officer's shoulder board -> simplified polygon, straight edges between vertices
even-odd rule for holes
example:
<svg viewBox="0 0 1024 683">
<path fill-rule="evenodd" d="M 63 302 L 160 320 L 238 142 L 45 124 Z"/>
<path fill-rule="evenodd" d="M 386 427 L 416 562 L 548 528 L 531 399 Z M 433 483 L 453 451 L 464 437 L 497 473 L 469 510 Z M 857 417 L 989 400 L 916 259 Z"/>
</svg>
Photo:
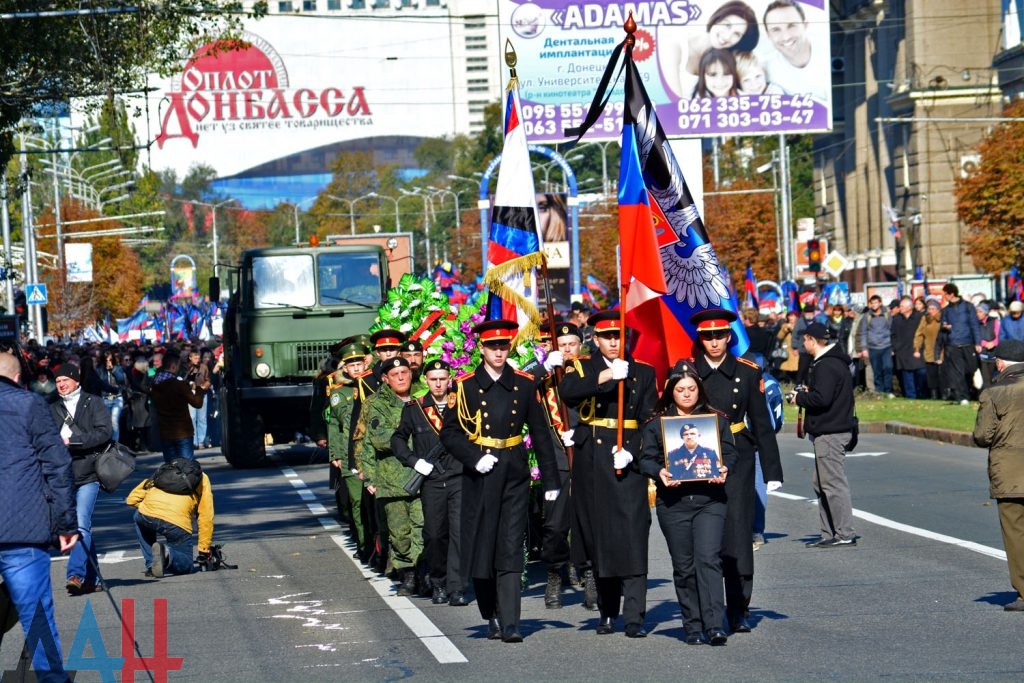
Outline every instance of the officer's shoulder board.
<svg viewBox="0 0 1024 683">
<path fill-rule="evenodd" d="M 526 378 L 532 381 L 536 381 L 537 378 L 531 374 L 518 369 L 514 369 L 514 373 L 519 376 Z"/>
<path fill-rule="evenodd" d="M 748 366 L 756 370 L 760 370 L 761 369 L 759 365 L 753 361 L 743 357 L 737 356 L 736 358 L 737 362 Z"/>
<path fill-rule="evenodd" d="M 653 368 L 653 367 L 650 363 L 637 359 L 633 359 L 632 363 L 633 362 L 639 365 L 641 365 Z"/>
<path fill-rule="evenodd" d="M 457 384 L 460 384 L 473 376 L 474 373 L 468 373 L 454 379 Z"/>
</svg>

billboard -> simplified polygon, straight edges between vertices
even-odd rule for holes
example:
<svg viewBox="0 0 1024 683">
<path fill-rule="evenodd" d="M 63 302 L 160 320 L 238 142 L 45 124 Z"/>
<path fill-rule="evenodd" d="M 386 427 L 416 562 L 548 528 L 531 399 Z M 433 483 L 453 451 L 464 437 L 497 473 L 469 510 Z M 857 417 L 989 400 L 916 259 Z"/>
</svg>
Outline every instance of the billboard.
<svg viewBox="0 0 1024 683">
<path fill-rule="evenodd" d="M 414 17 L 308 17 L 275 15 L 247 22 L 242 38 L 248 45 L 239 50 L 213 50 L 212 44 L 200 47 L 178 73 L 167 79 L 150 77 L 151 92 L 129 100 L 130 108 L 141 112 L 134 124 L 143 140 L 153 141 L 147 161 L 155 169 L 173 168 L 181 178 L 192 164 L 202 163 L 214 167 L 219 177 L 228 177 L 283 157 L 351 140 L 391 135 L 437 137 L 464 131 L 465 106 L 455 106 L 466 96 L 455 92 L 450 50 L 451 30 L 447 14 L 432 16 L 420 12 Z"/>
<path fill-rule="evenodd" d="M 631 11 L 638 26 L 633 57 L 667 136 L 708 136 L 781 132 L 817 132 L 831 130 L 831 67 L 828 12 L 824 0 L 657 0 L 650 2 L 543 0 L 499 0 L 499 28 L 502 42 L 509 38 L 517 53 L 524 121 L 530 142 L 565 141 L 564 129 L 581 124 L 615 45 L 625 38 L 623 25 Z M 623 98 L 621 81 L 587 139 L 615 139 L 621 135 Z"/>
</svg>

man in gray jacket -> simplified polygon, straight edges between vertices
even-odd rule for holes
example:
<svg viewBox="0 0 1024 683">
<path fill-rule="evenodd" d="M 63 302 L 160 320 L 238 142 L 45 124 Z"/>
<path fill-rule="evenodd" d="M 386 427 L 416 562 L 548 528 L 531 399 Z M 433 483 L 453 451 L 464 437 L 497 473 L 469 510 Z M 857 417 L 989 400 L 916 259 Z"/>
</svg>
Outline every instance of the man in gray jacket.
<svg viewBox="0 0 1024 683">
<path fill-rule="evenodd" d="M 873 372 L 874 392 L 892 397 L 893 387 L 892 379 L 893 371 L 893 360 L 891 336 L 891 320 L 887 311 L 883 308 L 881 296 L 875 294 L 869 298 L 868 309 L 864 314 L 860 329 L 861 339 L 862 357 L 869 360 Z"/>
</svg>

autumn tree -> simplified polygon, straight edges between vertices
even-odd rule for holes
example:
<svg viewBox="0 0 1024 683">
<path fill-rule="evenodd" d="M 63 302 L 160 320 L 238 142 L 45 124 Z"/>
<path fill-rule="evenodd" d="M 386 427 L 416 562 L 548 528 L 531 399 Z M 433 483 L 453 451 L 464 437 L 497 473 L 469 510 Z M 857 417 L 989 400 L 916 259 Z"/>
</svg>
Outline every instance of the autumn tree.
<svg viewBox="0 0 1024 683">
<path fill-rule="evenodd" d="M 134 6 L 117 0 L 95 0 L 86 4 L 76 0 L 52 0 L 45 3 L 4 1 L 0 5 L 7 14 L 0 23 L 0 167 L 4 167 L 14 152 L 13 135 L 19 120 L 33 116 L 40 103 L 65 102 L 76 97 L 109 98 L 112 94 L 145 88 L 149 72 L 168 75 L 199 47 L 221 37 L 227 50 L 236 45 L 243 15 L 241 2 L 211 2 L 207 0 L 171 0 Z M 266 2 L 247 3 L 253 16 L 266 14 Z"/>
<path fill-rule="evenodd" d="M 957 215 L 968 227 L 963 239 L 967 252 L 979 269 L 989 272 L 1005 271 L 1021 263 L 1024 252 L 1024 122 L 1008 121 L 995 126 L 976 148 L 982 160 L 976 169 L 956 181 L 954 192 L 957 204 Z M 1024 117 L 1024 103 L 1017 101 L 1004 110 L 1003 116 L 1009 118 Z"/>
<path fill-rule="evenodd" d="M 734 286 L 741 288 L 748 262 L 752 267 L 755 275 L 763 279 L 774 279 L 778 273 L 775 214 L 773 196 L 754 180 L 740 177 L 729 183 L 727 190 L 742 194 L 716 195 L 706 195 L 704 223 L 720 263 L 729 271 Z M 709 191 L 712 186 L 712 170 L 706 163 L 704 171 L 705 190 Z"/>
</svg>

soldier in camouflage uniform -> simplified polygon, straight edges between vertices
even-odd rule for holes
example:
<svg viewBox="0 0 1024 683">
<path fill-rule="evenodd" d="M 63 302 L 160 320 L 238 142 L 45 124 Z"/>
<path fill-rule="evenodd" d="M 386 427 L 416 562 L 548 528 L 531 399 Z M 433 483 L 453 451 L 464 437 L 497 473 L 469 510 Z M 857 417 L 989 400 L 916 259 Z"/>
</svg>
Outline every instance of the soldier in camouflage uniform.
<svg viewBox="0 0 1024 683">
<path fill-rule="evenodd" d="M 367 526 L 364 522 L 362 511 L 362 484 L 354 457 L 352 433 L 361 402 L 357 379 L 364 371 L 365 347 L 356 343 L 350 343 L 340 348 L 341 366 L 328 380 L 328 396 L 327 429 L 329 460 L 332 467 L 337 469 L 343 478 L 341 484 L 348 492 L 347 500 L 351 537 L 355 540 L 359 557 L 364 563 L 370 555 L 373 537 L 367 533 Z"/>
<path fill-rule="evenodd" d="M 413 474 L 413 470 L 403 465 L 394 455 L 391 445 L 391 438 L 400 423 L 404 406 L 411 398 L 412 373 L 408 361 L 399 356 L 383 362 L 381 375 L 384 385 L 363 406 L 355 433 L 363 435 L 359 445 L 358 460 L 367 491 L 375 495 L 385 515 L 390 549 L 390 560 L 399 577 L 399 595 L 412 596 L 416 590 L 416 569 L 423 547 L 423 514 L 420 499 L 407 494 L 403 487 Z"/>
</svg>

